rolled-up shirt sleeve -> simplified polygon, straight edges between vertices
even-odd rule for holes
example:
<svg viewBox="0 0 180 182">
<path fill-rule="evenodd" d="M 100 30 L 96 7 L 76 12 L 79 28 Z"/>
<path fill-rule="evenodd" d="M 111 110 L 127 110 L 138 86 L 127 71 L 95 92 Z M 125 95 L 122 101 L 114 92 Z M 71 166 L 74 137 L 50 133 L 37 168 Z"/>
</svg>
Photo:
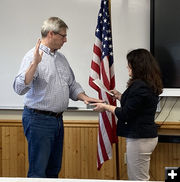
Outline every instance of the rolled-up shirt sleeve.
<svg viewBox="0 0 180 182">
<path fill-rule="evenodd" d="M 15 79 L 13 85 L 14 91 L 19 95 L 23 95 L 29 91 L 31 87 L 32 83 L 32 81 L 29 85 L 25 85 L 25 81 L 24 83 L 25 77 L 25 72 L 21 73 L 15 77 Z"/>
<path fill-rule="evenodd" d="M 79 96 L 77 95 L 84 92 L 84 91 L 80 85 L 80 84 L 76 82 L 75 81 L 73 85 L 71 85 L 70 90 L 70 97 L 72 100 L 77 101 L 78 100 L 77 96 Z"/>
<path fill-rule="evenodd" d="M 19 95 L 23 95 L 27 93 L 31 88 L 32 86 L 32 81 L 30 84 L 26 85 L 25 82 L 25 75 L 26 71 L 31 63 L 33 59 L 33 55 L 28 55 L 27 53 L 23 59 L 23 60 L 18 73 L 14 80 L 13 84 L 13 88 L 15 92 Z M 37 69 L 34 76 L 34 78 L 36 77 L 38 73 L 37 74 Z"/>
</svg>

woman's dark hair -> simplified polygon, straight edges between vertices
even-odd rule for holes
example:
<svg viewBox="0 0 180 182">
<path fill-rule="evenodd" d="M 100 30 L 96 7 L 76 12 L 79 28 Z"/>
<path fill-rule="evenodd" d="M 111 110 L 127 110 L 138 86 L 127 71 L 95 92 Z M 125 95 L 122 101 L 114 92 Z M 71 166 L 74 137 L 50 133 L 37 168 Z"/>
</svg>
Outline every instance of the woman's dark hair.
<svg viewBox="0 0 180 182">
<path fill-rule="evenodd" d="M 145 49 L 135 49 L 127 54 L 127 59 L 129 67 L 132 69 L 132 78 L 130 78 L 127 84 L 129 87 L 135 80 L 140 79 L 147 83 L 154 92 L 154 93 L 158 95 L 162 93 L 163 86 L 161 76 L 160 70 L 157 62 L 150 52 Z"/>
</svg>

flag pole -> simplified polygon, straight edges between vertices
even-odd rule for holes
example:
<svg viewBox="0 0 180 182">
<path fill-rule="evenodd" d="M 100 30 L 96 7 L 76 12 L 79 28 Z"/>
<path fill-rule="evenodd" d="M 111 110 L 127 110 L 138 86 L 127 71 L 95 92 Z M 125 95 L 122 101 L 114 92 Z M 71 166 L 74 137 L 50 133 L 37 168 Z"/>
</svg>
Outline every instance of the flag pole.
<svg viewBox="0 0 180 182">
<path fill-rule="evenodd" d="M 118 143 L 120 142 L 116 143 L 115 142 L 116 152 L 116 179 L 119 180 L 120 180 L 119 167 L 119 152 Z"/>
<path fill-rule="evenodd" d="M 119 180 L 120 180 L 119 167 L 119 147 L 118 146 L 119 142 L 117 143 L 115 143 L 115 147 L 116 159 L 116 179 Z M 109 1 L 108 5 L 109 3 L 109 10 L 110 16 L 110 20 L 112 20 L 111 13 L 111 0 L 107 0 Z M 112 22 L 111 24 L 111 31 L 112 29 Z"/>
</svg>

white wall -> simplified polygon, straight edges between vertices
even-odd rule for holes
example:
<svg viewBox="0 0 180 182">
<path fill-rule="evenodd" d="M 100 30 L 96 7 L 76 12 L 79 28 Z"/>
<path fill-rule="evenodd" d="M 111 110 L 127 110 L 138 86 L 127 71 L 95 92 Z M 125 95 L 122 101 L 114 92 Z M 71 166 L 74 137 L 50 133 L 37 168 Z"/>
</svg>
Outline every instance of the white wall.
<svg viewBox="0 0 180 182">
<path fill-rule="evenodd" d="M 18 70 L 23 56 L 36 42 L 37 39 L 40 35 L 40 26 L 42 25 L 42 21 L 50 16 L 59 16 L 69 25 L 68 38 L 68 43 L 63 47 L 63 51 L 68 59 L 73 69 L 77 79 L 86 90 L 89 95 L 96 96 L 96 92 L 88 86 L 88 79 L 94 40 L 94 33 L 100 4 L 100 0 L 43 0 L 45 1 L 39 0 L 18 0 L 14 1 L 10 0 L 0 0 L 0 23 L 1 21 L 0 38 L 1 42 L 0 47 L 1 58 L 0 59 L 0 83 L 1 87 L 0 92 L 0 104 L 3 108 L 22 105 L 22 99 L 15 94 L 12 88 L 12 84 L 14 77 Z M 126 55 L 128 51 L 135 48 L 142 47 L 149 49 L 150 45 L 150 0 L 111 0 L 113 37 L 116 83 L 116 88 L 122 92 L 124 91 L 128 78 L 126 66 Z M 180 106 L 180 100 L 177 96 L 173 98 L 164 98 L 161 103 L 161 113 L 157 113 L 157 120 L 176 121 L 180 121 L 180 114 L 179 110 Z M 64 119 L 94 119 L 98 119 L 98 115 L 96 112 L 84 111 L 79 112 L 65 112 Z M 4 110 L 0 109 L 0 119 L 21 119 L 22 110 Z"/>
<path fill-rule="evenodd" d="M 119 91 L 123 92 L 124 91 L 126 87 L 126 83 L 128 79 L 127 69 L 126 66 L 127 66 L 126 55 L 130 50 L 138 48 L 145 48 L 149 50 L 150 46 L 150 0 L 111 0 L 112 4 L 112 23 L 113 39 L 115 67 L 116 83 L 116 87 Z"/>
<path fill-rule="evenodd" d="M 0 59 L 0 83 L 1 87 L 0 92 L 0 108 L 18 108 L 23 106 L 23 97 L 14 93 L 12 86 L 14 78 L 18 71 L 22 58 L 27 51 L 34 46 L 37 40 L 40 36 L 40 28 L 44 20 L 51 16 L 59 16 L 69 25 L 68 37 L 68 41 L 61 50 L 64 53 L 73 69 L 77 80 L 81 84 L 88 94 L 94 97 L 97 97 L 97 93 L 88 85 L 88 80 L 92 56 L 92 52 L 94 41 L 94 34 L 97 21 L 97 17 L 100 5 L 100 0 L 37 0 L 33 0 L 29 1 L 25 0 L 18 0 L 14 1 L 10 0 L 0 0 L 0 23 L 1 21 L 0 38 L 1 42 L 0 47 L 1 58 Z M 140 47 L 149 48 L 149 38 L 150 0 L 111 0 L 112 4 L 112 24 L 113 34 L 114 52 L 115 70 L 117 90 L 124 91 L 128 77 L 126 66 L 126 55 L 129 50 Z M 82 102 L 70 102 L 70 106 L 77 106 L 86 107 Z"/>
</svg>

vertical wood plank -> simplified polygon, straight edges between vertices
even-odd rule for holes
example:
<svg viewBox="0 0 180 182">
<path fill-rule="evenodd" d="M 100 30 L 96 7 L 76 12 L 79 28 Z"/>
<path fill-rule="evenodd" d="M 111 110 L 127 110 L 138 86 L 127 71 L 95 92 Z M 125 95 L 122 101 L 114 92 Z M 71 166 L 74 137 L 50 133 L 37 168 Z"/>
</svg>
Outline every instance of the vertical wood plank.
<svg viewBox="0 0 180 182">
<path fill-rule="evenodd" d="M 127 164 L 125 163 L 126 159 L 125 160 L 126 154 L 125 156 L 126 152 L 126 142 L 124 137 L 119 137 L 119 160 L 120 158 L 119 163 L 120 169 L 119 174 L 120 172 L 120 178 L 121 180 L 125 180 L 128 179 L 127 174 Z"/>
<path fill-rule="evenodd" d="M 2 176 L 2 127 L 0 127 L 0 176 Z"/>
<path fill-rule="evenodd" d="M 10 160 L 10 129 L 7 127 L 2 127 L 2 176 L 5 177 L 9 177 L 10 175 L 10 162 L 9 164 Z"/>
<path fill-rule="evenodd" d="M 76 127 L 72 128 L 71 142 L 72 148 L 72 152 L 71 150 L 73 160 L 72 161 L 72 177 L 75 178 L 81 178 L 80 173 L 81 173 L 80 170 L 80 153 L 81 155 L 80 150 L 80 128 L 74 128 Z"/>
<path fill-rule="evenodd" d="M 75 128 L 76 134 L 77 135 L 76 142 L 76 153 L 75 154 L 77 162 L 75 165 L 75 168 L 77 168 L 77 173 L 75 175 L 79 176 L 77 177 L 81 179 L 81 167 L 80 169 L 81 163 L 81 150 L 82 152 L 81 147 L 81 127 L 77 128 Z M 77 167 L 78 166 L 80 167 Z"/>
<path fill-rule="evenodd" d="M 88 160 L 87 156 L 89 156 L 89 152 L 88 145 L 89 147 L 88 133 L 88 129 L 86 128 L 81 128 L 81 144 L 80 142 L 81 148 L 81 160 L 80 164 L 81 176 L 82 178 L 87 179 L 89 176 L 88 168 L 87 166 L 91 165 L 91 161 L 89 160 Z"/>
<path fill-rule="evenodd" d="M 89 127 L 88 132 L 86 132 L 88 136 L 85 137 L 88 137 L 88 151 L 89 151 L 87 155 L 88 160 L 89 162 L 88 161 L 89 166 L 88 173 L 88 177 L 91 179 L 99 177 L 98 176 L 93 174 L 96 174 L 98 172 L 97 169 L 97 134 L 96 130 L 98 129 L 95 128 L 90 128 Z"/>
<path fill-rule="evenodd" d="M 26 160 L 25 158 L 27 157 L 25 151 L 25 139 L 23 129 L 22 127 L 17 127 L 17 175 L 18 177 L 22 177 L 26 176 L 25 160 Z"/>
<path fill-rule="evenodd" d="M 10 130 L 10 152 L 9 150 L 10 154 L 10 162 L 9 160 L 10 166 L 10 176 L 13 177 L 17 175 L 17 134 L 16 130 L 17 132 L 17 127 L 11 127 Z"/>
<path fill-rule="evenodd" d="M 65 162 L 64 173 L 65 173 L 64 176 L 66 176 L 68 179 L 67 175 L 68 177 L 68 166 L 69 168 L 68 159 L 68 149 L 69 145 L 68 147 L 69 143 L 68 141 L 70 140 L 68 140 L 69 130 L 65 128 L 64 129 L 64 148 L 66 152 L 63 154 L 63 157 Z"/>
</svg>

